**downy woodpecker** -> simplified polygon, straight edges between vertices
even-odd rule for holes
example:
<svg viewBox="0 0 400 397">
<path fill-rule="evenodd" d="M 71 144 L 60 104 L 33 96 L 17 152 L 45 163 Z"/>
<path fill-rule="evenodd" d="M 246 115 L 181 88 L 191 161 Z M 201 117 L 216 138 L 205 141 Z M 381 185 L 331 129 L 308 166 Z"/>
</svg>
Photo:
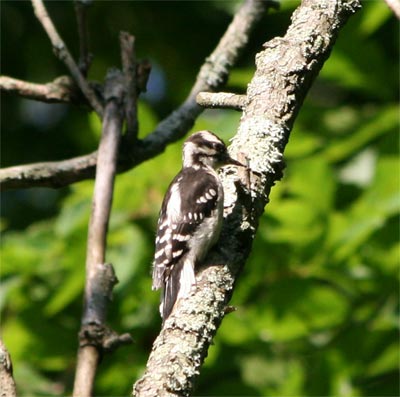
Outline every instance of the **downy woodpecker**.
<svg viewBox="0 0 400 397">
<path fill-rule="evenodd" d="M 153 266 L 153 290 L 162 288 L 160 312 L 164 322 L 169 316 L 177 299 L 187 296 L 191 288 L 195 283 L 195 273 L 196 267 L 205 257 L 209 250 L 218 240 L 222 224 L 224 195 L 223 187 L 215 169 L 225 164 L 243 165 L 231 158 L 224 143 L 215 135 L 209 131 L 200 131 L 191 135 L 183 144 L 183 166 L 181 170 L 171 183 L 164 198 L 159 216 L 155 246 L 155 252 Z"/>
</svg>

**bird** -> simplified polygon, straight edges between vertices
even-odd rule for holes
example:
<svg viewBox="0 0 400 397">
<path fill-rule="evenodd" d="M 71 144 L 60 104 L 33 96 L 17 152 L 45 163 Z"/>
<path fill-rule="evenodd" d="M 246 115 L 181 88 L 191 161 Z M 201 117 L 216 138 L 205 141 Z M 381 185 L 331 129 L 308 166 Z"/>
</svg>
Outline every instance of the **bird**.
<svg viewBox="0 0 400 397">
<path fill-rule="evenodd" d="M 158 219 L 152 277 L 152 290 L 162 289 L 160 308 L 160 313 L 164 324 L 172 311 L 177 300 L 186 297 L 195 283 L 195 273 L 198 266 L 218 239 L 220 234 L 223 217 L 224 192 L 222 184 L 217 172 L 218 167 L 229 164 L 240 166 L 245 166 L 229 156 L 225 143 L 219 137 L 210 131 L 204 130 L 193 134 L 183 143 L 182 158 L 182 168 L 170 184 L 164 197 Z"/>
</svg>

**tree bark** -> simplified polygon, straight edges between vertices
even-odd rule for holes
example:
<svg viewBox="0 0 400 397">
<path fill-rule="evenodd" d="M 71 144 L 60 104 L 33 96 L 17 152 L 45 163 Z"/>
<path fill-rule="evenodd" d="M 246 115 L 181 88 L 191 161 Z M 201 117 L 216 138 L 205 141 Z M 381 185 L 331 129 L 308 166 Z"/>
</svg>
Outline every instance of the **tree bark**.
<svg viewBox="0 0 400 397">
<path fill-rule="evenodd" d="M 13 376 L 13 371 L 11 359 L 9 353 L 1 339 L 0 340 L 0 397 L 17 397 L 16 390 L 16 385 Z"/>
<path fill-rule="evenodd" d="M 349 18 L 360 6 L 359 0 L 304 0 L 292 16 L 292 22 L 283 38 L 275 38 L 264 45 L 265 49 L 256 55 L 256 72 L 248 87 L 245 104 L 237 135 L 234 138 L 230 150 L 231 155 L 247 162 L 250 168 L 248 175 L 242 171 L 238 176 L 231 167 L 225 167 L 221 175 L 225 191 L 225 221 L 218 246 L 208 255 L 201 271 L 197 274 L 195 286 L 187 299 L 180 300 L 155 341 L 143 377 L 134 385 L 133 396 L 187 396 L 191 393 L 210 344 L 226 312 L 226 307 L 232 294 L 235 282 L 248 256 L 260 217 L 268 200 L 270 189 L 281 177 L 284 166 L 283 152 L 295 119 L 310 86 L 330 53 L 339 32 Z"/>
</svg>

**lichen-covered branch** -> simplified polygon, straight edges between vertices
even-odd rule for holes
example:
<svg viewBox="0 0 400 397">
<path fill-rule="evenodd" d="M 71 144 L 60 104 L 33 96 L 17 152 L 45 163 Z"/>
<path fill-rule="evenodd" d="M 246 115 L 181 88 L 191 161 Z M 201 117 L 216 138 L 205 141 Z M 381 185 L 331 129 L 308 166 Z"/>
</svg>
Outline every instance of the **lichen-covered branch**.
<svg viewBox="0 0 400 397">
<path fill-rule="evenodd" d="M 175 396 L 190 395 L 211 341 L 225 314 L 225 308 L 230 299 L 236 279 L 248 256 L 260 217 L 268 200 L 269 191 L 275 182 L 282 177 L 283 161 L 283 152 L 295 119 L 310 86 L 329 55 L 339 31 L 349 18 L 360 6 L 359 0 L 304 0 L 292 16 L 292 22 L 285 36 L 281 38 L 276 38 L 265 44 L 265 49 L 256 55 L 256 72 L 248 87 L 246 103 L 237 134 L 234 138 L 229 151 L 233 157 L 246 157 L 250 168 L 249 178 L 241 178 L 227 166 L 221 174 L 225 192 L 225 221 L 220 240 L 216 248 L 209 254 L 203 269 L 197 276 L 197 284 L 188 298 L 178 302 L 153 345 L 145 374 L 135 385 L 133 394 L 139 397 L 156 396 Z"/>
<path fill-rule="evenodd" d="M 117 281 L 112 266 L 105 263 L 106 239 L 113 195 L 114 181 L 117 165 L 118 148 L 122 132 L 123 114 L 121 107 L 124 90 L 124 81 L 119 72 L 112 72 L 107 77 L 105 91 L 106 104 L 103 122 L 101 140 L 99 146 L 96 174 L 92 205 L 92 211 L 89 224 L 86 263 L 86 280 L 84 294 L 84 307 L 81 325 L 80 340 L 73 395 L 77 397 L 88 397 L 92 395 L 94 380 L 99 360 L 104 348 L 104 341 L 108 339 L 110 332 L 105 322 L 108 303 L 111 297 L 112 288 Z"/>
<path fill-rule="evenodd" d="M 196 102 L 196 97 L 199 92 L 206 91 L 215 91 L 221 88 L 227 78 L 230 69 L 236 61 L 249 40 L 249 35 L 268 7 L 273 7 L 274 3 L 261 0 L 246 0 L 235 15 L 233 20 L 217 46 L 201 68 L 194 84 L 188 96 L 181 106 L 159 123 L 155 130 L 142 141 L 137 141 L 134 149 L 129 145 L 120 145 L 123 151 L 120 155 L 118 172 L 122 172 L 132 168 L 142 162 L 159 154 L 170 144 L 181 138 L 193 125 L 196 119 L 203 110 Z M 94 177 L 95 164 L 93 160 L 97 159 L 97 151 L 84 156 L 66 161 L 23 165 L 0 170 L 0 185 L 3 190 L 8 189 L 36 187 L 38 186 L 55 187 L 65 186 L 75 182 Z"/>
<path fill-rule="evenodd" d="M 244 108 L 246 99 L 247 97 L 244 95 L 240 95 L 231 93 L 219 92 L 215 93 L 207 92 L 200 92 L 196 98 L 198 104 L 203 107 L 212 109 L 216 108 L 227 109 L 240 110 L 240 111 Z"/>
<path fill-rule="evenodd" d="M 11 359 L 6 347 L 0 338 L 0 384 L 1 396 L 13 397 L 17 397 L 16 390 L 16 385 L 13 376 L 13 369 Z"/>
</svg>

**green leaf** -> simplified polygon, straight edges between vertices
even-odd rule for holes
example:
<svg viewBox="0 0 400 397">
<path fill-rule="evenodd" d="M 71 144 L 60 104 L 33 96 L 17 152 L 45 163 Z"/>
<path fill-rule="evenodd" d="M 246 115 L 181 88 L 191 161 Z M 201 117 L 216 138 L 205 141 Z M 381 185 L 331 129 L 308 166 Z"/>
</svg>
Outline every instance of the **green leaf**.
<svg viewBox="0 0 400 397">
<path fill-rule="evenodd" d="M 307 133 L 299 129 L 301 128 L 297 125 L 291 134 L 290 139 L 285 149 L 285 158 L 290 160 L 306 156 L 311 154 L 321 147 L 322 143 L 321 138 Z"/>
<path fill-rule="evenodd" d="M 383 2 L 371 1 L 363 4 L 363 18 L 360 24 L 360 30 L 363 34 L 367 35 L 371 35 L 377 31 L 385 22 L 393 16 L 393 14 L 389 7 Z"/>
<path fill-rule="evenodd" d="M 395 171 L 399 169 L 399 159 L 392 157 L 385 157 L 378 160 L 375 177 L 371 186 L 354 204 L 350 209 L 347 217 L 340 227 L 336 227 L 332 230 L 335 234 L 333 238 L 332 244 L 334 248 L 334 256 L 335 260 L 340 261 L 347 257 L 352 253 L 371 236 L 371 234 L 380 229 L 384 226 L 386 219 L 400 212 L 399 182 Z"/>
<path fill-rule="evenodd" d="M 306 336 L 311 332 L 315 332 L 334 327 L 341 323 L 346 315 L 347 307 L 347 302 L 344 296 L 336 289 L 326 285 L 322 284 L 315 280 L 306 280 L 298 278 L 286 278 L 275 282 L 268 289 L 268 295 L 265 307 L 261 310 L 257 310 L 253 315 L 253 320 L 260 331 L 260 338 L 265 341 L 286 341 Z"/>
<path fill-rule="evenodd" d="M 346 35 L 341 34 L 330 57 L 322 69 L 320 75 L 321 80 L 327 80 L 336 85 L 349 92 L 354 92 L 364 96 L 368 96 L 382 100 L 396 100 L 396 94 L 393 89 L 398 83 L 396 68 L 395 64 L 386 63 L 384 59 L 387 54 L 385 51 L 385 47 L 363 37 L 354 25 L 348 25 Z M 354 48 L 363 47 L 363 51 L 354 51 Z M 349 35 L 352 35 L 352 40 L 347 39 Z"/>
<path fill-rule="evenodd" d="M 218 337 L 226 343 L 232 345 L 240 345 L 249 341 L 253 339 L 256 331 L 252 329 L 254 324 L 253 322 L 252 313 L 245 311 L 246 312 L 233 313 L 227 316 L 218 332 Z M 235 332 L 231 332 L 232 328 L 230 327 L 234 327 Z"/>
<path fill-rule="evenodd" d="M 399 121 L 399 114 L 397 105 L 392 105 L 384 108 L 379 111 L 374 112 L 368 121 L 360 124 L 360 128 L 345 138 L 331 144 L 325 151 L 323 155 L 331 162 L 337 162 L 347 158 L 378 137 L 391 131 L 398 129 Z"/>
<path fill-rule="evenodd" d="M 49 301 L 44 308 L 44 313 L 49 317 L 53 316 L 63 310 L 66 306 L 72 302 L 82 293 L 84 284 L 84 257 L 80 263 L 76 263 L 75 269 L 67 274 L 63 277 L 63 282 L 57 285 L 54 295 L 49 297 Z"/>
<path fill-rule="evenodd" d="M 311 243 L 319 237 L 323 231 L 323 225 L 319 216 L 316 212 L 314 206 L 303 200 L 285 200 L 278 205 L 270 208 L 270 216 L 273 221 L 269 223 L 268 227 L 262 228 L 261 230 L 266 238 L 271 242 L 290 243 L 297 246 L 304 246 Z"/>
<path fill-rule="evenodd" d="M 117 277 L 119 281 L 115 288 L 115 291 L 122 289 L 129 283 L 133 282 L 136 273 L 140 265 L 145 266 L 145 259 L 148 258 L 147 253 L 149 249 L 146 239 L 145 239 L 142 231 L 136 225 L 130 225 L 125 223 L 125 225 L 115 230 L 111 231 L 108 242 L 107 261 L 112 263 L 116 272 Z M 150 270 L 150 260 L 148 266 Z"/>
<path fill-rule="evenodd" d="M 366 373 L 369 376 L 376 376 L 392 371 L 397 371 L 399 366 L 400 356 L 398 343 L 392 343 L 383 350 L 379 355 L 368 367 Z"/>
<path fill-rule="evenodd" d="M 158 119 L 154 112 L 151 108 L 147 103 L 143 101 L 138 101 L 138 114 L 137 116 L 140 124 L 139 127 L 139 137 L 142 138 L 149 134 L 150 132 L 154 130 L 157 124 Z"/>
<path fill-rule="evenodd" d="M 288 188 L 289 192 L 297 197 L 301 197 L 306 203 L 314 208 L 314 213 L 325 213 L 332 207 L 335 190 L 335 177 L 331 166 L 327 163 L 325 158 L 321 156 L 312 156 L 314 157 L 297 161 L 288 171 Z"/>
<path fill-rule="evenodd" d="M 70 196 L 65 202 L 57 219 L 55 225 L 55 231 L 61 238 L 65 238 L 68 235 L 78 230 L 87 229 L 90 213 L 91 207 L 89 198 L 85 197 L 82 198 L 78 191 L 75 194 Z"/>
<path fill-rule="evenodd" d="M 38 368 L 25 362 L 21 362 L 19 366 L 14 366 L 14 376 L 17 381 L 19 394 L 25 396 L 31 395 L 40 396 L 61 396 L 65 395 L 65 390 L 62 384 L 51 380 L 40 372 Z"/>
<path fill-rule="evenodd" d="M 17 275 L 16 275 L 6 279 L 2 279 L 1 281 L 0 296 L 0 310 L 1 312 L 4 308 L 11 292 L 14 290 L 18 289 L 22 283 L 22 277 Z"/>
<path fill-rule="evenodd" d="M 102 123 L 99 117 L 96 112 L 92 112 L 88 114 L 88 118 L 89 130 L 99 141 L 102 131 Z"/>
</svg>

